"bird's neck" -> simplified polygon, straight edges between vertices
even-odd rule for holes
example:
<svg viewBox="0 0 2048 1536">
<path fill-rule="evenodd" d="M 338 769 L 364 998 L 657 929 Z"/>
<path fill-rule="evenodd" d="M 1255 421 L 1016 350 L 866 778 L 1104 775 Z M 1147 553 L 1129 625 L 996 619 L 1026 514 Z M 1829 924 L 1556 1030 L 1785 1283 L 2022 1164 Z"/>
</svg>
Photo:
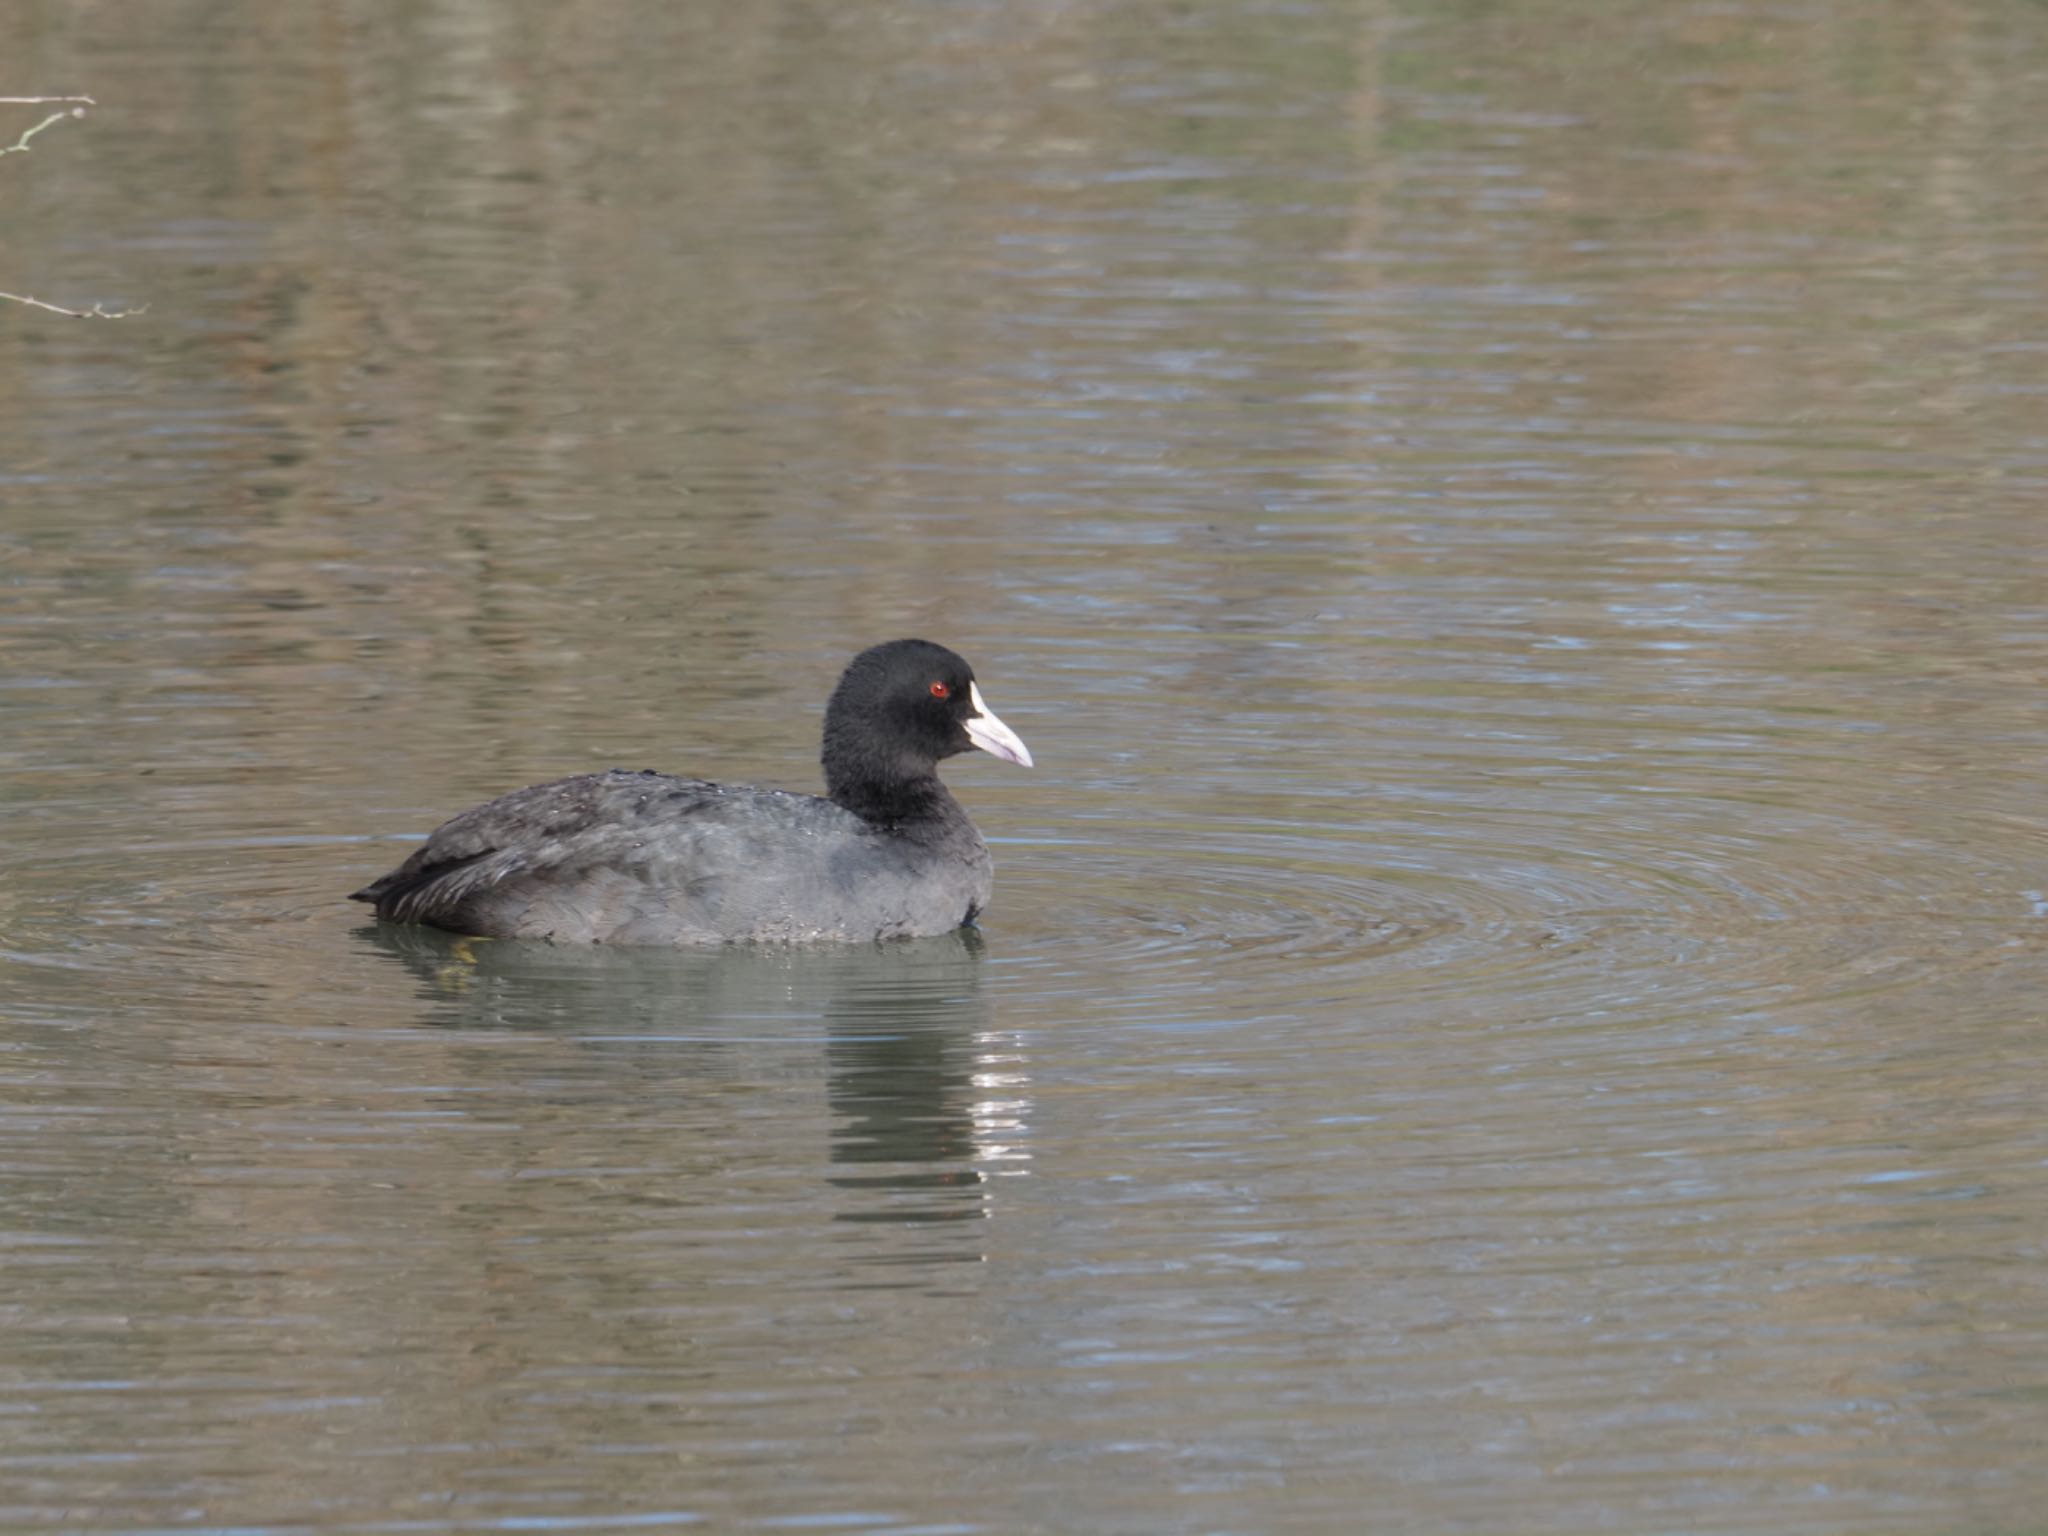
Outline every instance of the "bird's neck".
<svg viewBox="0 0 2048 1536">
<path fill-rule="evenodd" d="M 829 799 L 873 825 L 891 830 L 905 831 L 946 825 L 962 813 L 957 802 L 933 772 L 914 776 L 866 776 L 855 774 L 828 775 Z"/>
</svg>

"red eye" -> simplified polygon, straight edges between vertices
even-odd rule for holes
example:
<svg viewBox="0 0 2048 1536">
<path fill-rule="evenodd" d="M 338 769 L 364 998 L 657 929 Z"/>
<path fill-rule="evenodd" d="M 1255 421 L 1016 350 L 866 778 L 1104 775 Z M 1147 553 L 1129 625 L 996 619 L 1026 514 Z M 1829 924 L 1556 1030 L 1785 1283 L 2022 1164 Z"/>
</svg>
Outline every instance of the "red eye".
<svg viewBox="0 0 2048 1536">
<path fill-rule="evenodd" d="M 929 692 L 934 698 L 943 700 L 950 696 L 951 690 L 944 681 L 933 681 L 929 687 Z"/>
</svg>

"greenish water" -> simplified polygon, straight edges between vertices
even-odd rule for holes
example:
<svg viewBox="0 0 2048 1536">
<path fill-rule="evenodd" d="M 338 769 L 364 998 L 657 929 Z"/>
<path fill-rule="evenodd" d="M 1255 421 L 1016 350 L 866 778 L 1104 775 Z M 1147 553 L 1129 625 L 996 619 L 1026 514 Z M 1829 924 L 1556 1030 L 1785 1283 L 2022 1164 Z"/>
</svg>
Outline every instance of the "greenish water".
<svg viewBox="0 0 2048 1536">
<path fill-rule="evenodd" d="M 0 89 L 91 93 L 101 105 L 0 161 L 0 290 L 149 309 L 105 324 L 0 309 L 0 1521 L 15 1530 L 851 1529 L 906 1532 L 2021 1531 L 2039 1526 L 2048 1368 L 2048 788 L 2048 203 L 2048 10 L 1962 3 L 558 5 L 17 5 Z M 629 954 L 481 944 L 370 926 L 343 897 L 449 812 L 516 785 L 613 763 L 812 788 L 822 700 L 852 650 L 903 633 L 956 645 L 1039 765 L 950 764 L 999 861 L 982 934 L 880 949 Z"/>
</svg>

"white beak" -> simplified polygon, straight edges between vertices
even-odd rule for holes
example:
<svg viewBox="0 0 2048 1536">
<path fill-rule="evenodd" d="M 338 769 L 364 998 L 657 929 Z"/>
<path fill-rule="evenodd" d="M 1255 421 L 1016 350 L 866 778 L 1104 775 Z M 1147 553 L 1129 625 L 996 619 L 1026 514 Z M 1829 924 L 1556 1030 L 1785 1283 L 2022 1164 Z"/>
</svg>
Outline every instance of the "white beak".
<svg viewBox="0 0 2048 1536">
<path fill-rule="evenodd" d="M 966 733 L 975 746 L 1003 760 L 1026 767 L 1033 766 L 1032 756 L 1022 740 L 988 708 L 979 691 L 978 684 L 970 682 L 970 701 L 978 715 L 963 722 Z"/>
</svg>

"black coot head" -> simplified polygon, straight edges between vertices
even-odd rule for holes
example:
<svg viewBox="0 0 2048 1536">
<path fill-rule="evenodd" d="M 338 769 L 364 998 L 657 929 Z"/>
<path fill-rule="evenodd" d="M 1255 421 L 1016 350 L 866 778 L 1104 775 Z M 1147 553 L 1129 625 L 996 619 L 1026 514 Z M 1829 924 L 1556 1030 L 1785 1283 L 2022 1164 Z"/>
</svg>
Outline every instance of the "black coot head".
<svg viewBox="0 0 2048 1536">
<path fill-rule="evenodd" d="M 1027 767 L 1032 760 L 1022 741 L 986 706 L 967 661 L 944 646 L 915 638 L 878 644 L 853 658 L 827 705 L 822 763 L 828 792 L 835 801 L 862 809 L 880 790 L 930 776 L 940 759 L 976 748 Z"/>
</svg>

